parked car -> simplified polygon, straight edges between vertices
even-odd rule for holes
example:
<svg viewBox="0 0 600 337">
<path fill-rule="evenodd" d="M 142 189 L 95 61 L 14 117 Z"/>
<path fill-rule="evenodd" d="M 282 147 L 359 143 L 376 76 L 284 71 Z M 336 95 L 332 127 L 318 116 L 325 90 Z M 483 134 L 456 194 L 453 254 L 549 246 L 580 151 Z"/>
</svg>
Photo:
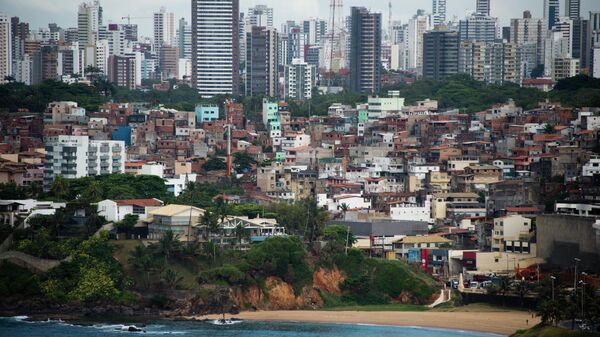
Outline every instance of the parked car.
<svg viewBox="0 0 600 337">
<path fill-rule="evenodd" d="M 480 283 L 478 282 L 472 281 L 471 283 L 470 281 L 469 288 L 474 289 L 478 289 L 480 287 Z"/>
</svg>

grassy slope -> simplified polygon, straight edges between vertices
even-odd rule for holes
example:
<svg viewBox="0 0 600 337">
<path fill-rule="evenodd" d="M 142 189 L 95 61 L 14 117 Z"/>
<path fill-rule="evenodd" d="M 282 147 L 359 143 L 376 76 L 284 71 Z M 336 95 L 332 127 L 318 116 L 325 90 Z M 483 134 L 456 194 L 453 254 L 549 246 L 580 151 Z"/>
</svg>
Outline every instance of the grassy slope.
<svg viewBox="0 0 600 337">
<path fill-rule="evenodd" d="M 137 272 L 133 271 L 128 260 L 130 252 L 134 250 L 136 246 L 142 244 L 142 240 L 124 240 L 120 241 L 112 241 L 113 245 L 117 247 L 114 257 L 123 265 L 128 275 L 141 284 L 143 283 L 142 277 Z M 196 281 L 197 272 L 191 270 L 182 263 L 177 261 L 169 261 L 169 269 L 171 269 L 183 278 L 180 284 L 181 289 L 195 290 L 200 287 Z"/>
<path fill-rule="evenodd" d="M 519 331 L 510 337 L 596 337 L 600 336 L 600 333 L 586 333 L 578 331 L 574 331 L 556 327 L 549 326 L 541 327 L 538 326 L 528 330 Z"/>
</svg>

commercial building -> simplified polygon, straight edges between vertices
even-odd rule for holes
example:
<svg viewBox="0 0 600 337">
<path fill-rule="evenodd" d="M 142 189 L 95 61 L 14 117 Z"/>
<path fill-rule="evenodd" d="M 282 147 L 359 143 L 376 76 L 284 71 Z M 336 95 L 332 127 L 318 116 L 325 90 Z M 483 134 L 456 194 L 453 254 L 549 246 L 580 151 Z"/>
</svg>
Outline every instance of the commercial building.
<svg viewBox="0 0 600 337">
<path fill-rule="evenodd" d="M 210 97 L 220 94 L 230 94 L 237 95 L 239 91 L 239 59 L 240 55 L 239 46 L 239 0 L 225 0 L 221 1 L 207 0 L 192 0 L 192 86 L 204 97 Z"/>
<path fill-rule="evenodd" d="M 544 0 L 543 7 L 543 16 L 546 20 L 548 24 L 548 28 L 549 30 L 553 28 L 556 22 L 558 22 L 560 15 L 560 0 Z"/>
<path fill-rule="evenodd" d="M 356 92 L 378 92 L 381 87 L 381 13 L 372 13 L 363 7 L 352 7 L 351 12 L 351 32 L 350 55 L 350 89 Z"/>
</svg>

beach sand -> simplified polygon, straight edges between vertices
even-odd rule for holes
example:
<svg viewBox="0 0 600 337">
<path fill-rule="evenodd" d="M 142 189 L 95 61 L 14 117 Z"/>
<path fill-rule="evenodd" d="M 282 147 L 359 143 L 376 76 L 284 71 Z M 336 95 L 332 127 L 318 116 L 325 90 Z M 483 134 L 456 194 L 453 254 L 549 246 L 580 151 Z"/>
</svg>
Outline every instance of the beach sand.
<svg viewBox="0 0 600 337">
<path fill-rule="evenodd" d="M 532 327 L 540 322 L 538 317 L 532 318 L 530 313 L 519 311 L 487 311 L 483 312 L 465 311 L 440 312 L 436 311 L 416 312 L 374 312 L 340 311 L 259 311 L 257 312 L 243 312 L 233 317 L 244 320 L 265 321 L 328 323 L 368 324 L 398 326 L 414 326 L 484 332 L 505 335 L 513 334 L 518 330 Z M 208 318 L 218 318 L 218 316 L 209 316 Z M 207 317 L 196 317 L 202 319 Z"/>
</svg>

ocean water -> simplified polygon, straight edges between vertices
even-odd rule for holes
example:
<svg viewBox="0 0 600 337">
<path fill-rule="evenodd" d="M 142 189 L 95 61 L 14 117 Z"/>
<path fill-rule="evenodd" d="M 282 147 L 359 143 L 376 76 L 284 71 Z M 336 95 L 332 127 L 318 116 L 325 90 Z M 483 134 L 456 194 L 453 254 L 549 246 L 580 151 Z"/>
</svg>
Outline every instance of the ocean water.
<svg viewBox="0 0 600 337">
<path fill-rule="evenodd" d="M 78 325 L 60 321 L 28 322 L 25 317 L 14 317 L 10 318 L 0 318 L 0 337 L 73 337 L 138 336 L 155 336 L 225 337 L 401 337 L 490 337 L 498 335 L 473 332 L 411 327 L 399 327 L 341 324 L 309 324 L 301 323 L 241 322 L 233 325 L 225 326 L 214 325 L 207 322 L 161 321 L 149 322 L 144 326 L 137 324 L 145 332 L 128 332 L 127 327 L 131 324 L 108 324 Z"/>
</svg>

